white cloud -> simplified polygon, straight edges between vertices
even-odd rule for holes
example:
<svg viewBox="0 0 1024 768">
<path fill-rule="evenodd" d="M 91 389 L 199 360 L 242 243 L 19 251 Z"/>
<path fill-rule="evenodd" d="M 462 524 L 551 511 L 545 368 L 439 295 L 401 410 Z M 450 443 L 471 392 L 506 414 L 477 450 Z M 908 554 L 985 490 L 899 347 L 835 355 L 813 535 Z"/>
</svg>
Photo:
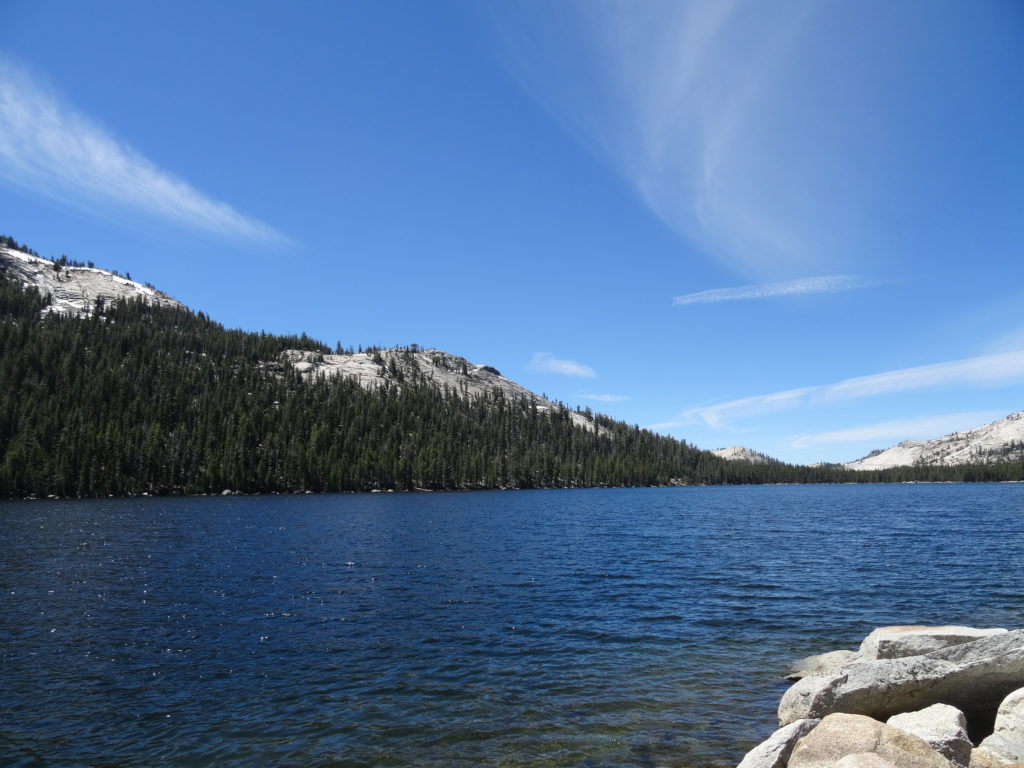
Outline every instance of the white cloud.
<svg viewBox="0 0 1024 768">
<path fill-rule="evenodd" d="M 939 65 L 942 47 L 915 39 L 916 16 L 896 4 L 875 7 L 875 14 L 850 15 L 841 3 L 745 3 L 738 0 L 566 0 L 560 3 L 507 3 L 494 12 L 511 72 L 524 89 L 621 176 L 647 208 L 670 228 L 740 273 L 766 279 L 892 263 L 883 253 L 894 245 L 906 249 L 906 233 L 889 225 L 896 211 L 912 210 L 929 202 L 918 181 L 901 178 L 901 168 L 934 167 L 933 147 L 919 142 L 920 127 L 891 110 L 892 99 L 904 96 L 905 83 L 929 62 Z M 914 55 L 892 44 L 892 40 L 911 40 Z M 915 90 L 917 99 L 939 97 L 928 87 Z M 958 45 L 954 36 L 941 29 L 951 47 Z"/>
<path fill-rule="evenodd" d="M 0 179 L 11 185 L 71 206 L 90 210 L 135 209 L 190 228 L 209 231 L 219 235 L 261 241 L 285 241 L 284 237 L 265 223 L 243 215 L 225 203 L 210 198 L 183 181 L 161 169 L 61 99 L 31 75 L 0 56 Z"/>
<path fill-rule="evenodd" d="M 609 394 L 582 394 L 578 397 L 581 399 L 599 402 L 611 403 L 627 401 L 631 398 L 627 395 Z"/>
<path fill-rule="evenodd" d="M 864 283 L 850 275 L 834 275 L 763 284 L 708 290 L 674 297 L 673 305 L 684 305 L 767 298 L 805 294 L 843 291 L 863 287 Z"/>
<path fill-rule="evenodd" d="M 675 231 L 747 273 L 774 274 L 820 267 L 835 240 L 821 235 L 835 233 L 824 210 L 843 210 L 843 178 L 837 178 L 833 152 L 820 162 L 822 124 L 806 118 L 818 102 L 798 89 L 804 73 L 794 41 L 800 37 L 810 8 L 794 2 L 762 6 L 729 0 L 707 3 L 682 0 L 579 0 L 552 6 L 540 3 L 536 16 L 526 21 L 498 17 L 513 73 L 525 89 L 614 167 L 653 213 Z"/>
<path fill-rule="evenodd" d="M 594 378 L 598 375 L 595 370 L 589 366 L 575 361 L 558 359 L 548 353 L 539 352 L 534 354 L 528 364 L 529 369 L 534 371 L 586 378 Z"/>
<path fill-rule="evenodd" d="M 658 431 L 670 429 L 678 427 L 692 425 L 693 421 L 691 420 L 672 420 L 663 422 L 646 425 L 644 428 L 653 431 Z"/>
<path fill-rule="evenodd" d="M 942 386 L 961 385 L 975 386 L 1024 381 L 1024 351 L 1014 351 L 880 373 L 867 376 L 848 379 L 832 384 L 792 389 L 688 410 L 681 415 L 691 423 L 702 421 L 709 426 L 718 427 L 736 418 L 773 412 L 811 405 Z"/>
<path fill-rule="evenodd" d="M 790 447 L 800 449 L 824 444 L 853 443 L 882 440 L 931 439 L 958 431 L 962 431 L 986 424 L 1005 415 L 1002 411 L 982 411 L 959 413 L 913 419 L 895 420 L 854 428 L 799 436 L 789 443 Z"/>
<path fill-rule="evenodd" d="M 989 341 L 985 346 L 985 351 L 992 352 L 1000 352 L 1018 350 L 1024 349 L 1024 327 L 1009 330 L 997 337 Z M 1018 308 L 1022 297 L 1014 297 L 1018 303 Z"/>
</svg>

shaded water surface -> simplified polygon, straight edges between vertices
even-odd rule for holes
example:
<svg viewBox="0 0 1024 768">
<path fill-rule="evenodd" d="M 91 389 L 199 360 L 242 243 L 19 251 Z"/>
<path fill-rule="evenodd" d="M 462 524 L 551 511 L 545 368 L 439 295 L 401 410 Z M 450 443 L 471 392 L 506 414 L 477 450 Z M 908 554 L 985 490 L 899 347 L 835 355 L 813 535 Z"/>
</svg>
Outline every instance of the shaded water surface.
<svg viewBox="0 0 1024 768">
<path fill-rule="evenodd" d="M 586 766 L 728 766 L 772 730 L 784 666 L 795 657 L 856 644 L 873 626 L 892 622 L 1024 626 L 1024 485 L 905 485 L 708 488 L 38 502 L 0 503 L 0 763 L 5 765 Z"/>
</svg>

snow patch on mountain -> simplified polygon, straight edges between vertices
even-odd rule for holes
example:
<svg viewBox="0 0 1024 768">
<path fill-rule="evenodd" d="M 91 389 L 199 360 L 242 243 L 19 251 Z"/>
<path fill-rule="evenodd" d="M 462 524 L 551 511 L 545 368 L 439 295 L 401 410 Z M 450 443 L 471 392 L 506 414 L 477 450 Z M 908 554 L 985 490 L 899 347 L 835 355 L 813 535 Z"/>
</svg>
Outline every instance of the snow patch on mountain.
<svg viewBox="0 0 1024 768">
<path fill-rule="evenodd" d="M 745 461 L 756 464 L 764 464 L 777 462 L 777 460 L 766 455 L 752 450 L 743 446 L 732 446 L 730 447 L 716 449 L 711 451 L 715 455 L 730 461 Z"/>
<path fill-rule="evenodd" d="M 42 294 L 49 294 L 52 302 L 44 309 L 44 313 L 55 312 L 62 314 L 86 316 L 91 314 L 98 299 L 107 304 L 115 303 L 120 299 L 128 300 L 138 298 L 153 305 L 179 307 L 184 306 L 163 292 L 100 268 L 63 265 L 22 251 L 0 246 L 0 272 L 26 286 L 34 287 Z"/>
<path fill-rule="evenodd" d="M 944 466 L 997 463 L 1007 461 L 1024 461 L 1024 412 L 1018 412 L 986 425 L 963 432 L 957 432 L 932 440 L 923 441 L 907 440 L 887 449 L 874 452 L 860 459 L 844 464 L 846 468 L 856 470 L 871 470 L 913 465 Z"/>
<path fill-rule="evenodd" d="M 481 396 L 499 390 L 507 399 L 524 398 L 535 402 L 539 412 L 553 412 L 562 410 L 563 406 L 541 397 L 501 375 L 499 371 L 491 366 L 471 363 L 464 358 L 436 349 L 394 348 L 343 355 L 323 354 L 309 351 L 289 350 L 282 353 L 281 360 L 307 376 L 322 375 L 326 377 L 353 377 L 364 389 L 373 389 L 388 383 L 396 383 L 417 378 L 425 379 L 441 389 L 446 389 L 465 397 Z M 585 415 L 568 409 L 564 409 L 574 424 L 583 428 L 594 429 L 594 421 Z"/>
</svg>

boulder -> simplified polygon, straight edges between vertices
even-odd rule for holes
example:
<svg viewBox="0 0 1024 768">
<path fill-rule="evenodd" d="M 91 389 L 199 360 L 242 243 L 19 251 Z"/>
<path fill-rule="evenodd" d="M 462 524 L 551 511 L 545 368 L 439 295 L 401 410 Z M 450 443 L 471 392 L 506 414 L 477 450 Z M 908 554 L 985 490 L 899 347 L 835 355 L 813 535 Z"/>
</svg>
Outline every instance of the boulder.
<svg viewBox="0 0 1024 768">
<path fill-rule="evenodd" d="M 998 768 L 1002 765 L 1002 761 L 996 756 L 992 755 L 986 750 L 978 748 L 973 748 L 969 764 L 969 768 Z"/>
<path fill-rule="evenodd" d="M 835 768 L 897 768 L 893 763 L 874 753 L 859 753 L 844 757 L 835 764 Z"/>
<path fill-rule="evenodd" d="M 935 704 L 924 709 L 914 712 L 899 714 L 888 719 L 887 724 L 920 737 L 959 768 L 968 768 L 971 756 L 972 744 L 967 735 L 967 722 L 964 714 L 954 707 L 944 704 Z"/>
<path fill-rule="evenodd" d="M 786 768 L 790 754 L 796 742 L 811 731 L 821 721 L 817 719 L 803 719 L 790 724 L 777 730 L 763 742 L 748 752 L 740 763 L 738 768 Z"/>
<path fill-rule="evenodd" d="M 944 648 L 969 642 L 984 637 L 1007 632 L 1004 628 L 980 629 L 961 626 L 939 626 L 906 625 L 880 627 L 872 631 L 863 641 L 859 650 L 861 656 L 867 660 L 899 658 L 927 654 Z"/>
<path fill-rule="evenodd" d="M 966 643 L 945 648 L 923 656 L 856 662 L 832 671 L 807 677 L 794 684 L 783 696 L 778 712 L 781 726 L 806 718 L 819 718 L 837 712 L 865 715 L 883 720 L 899 713 L 918 710 L 936 703 L 950 704 L 964 712 L 969 719 L 990 716 L 1008 694 L 1024 685 L 1024 629 L 991 635 Z"/>
<path fill-rule="evenodd" d="M 972 750 L 971 760 L 969 764 L 969 768 L 1024 768 L 1024 763 L 1010 761 L 1005 759 L 983 747 L 979 747 Z"/>
<path fill-rule="evenodd" d="M 846 650 L 838 650 L 822 654 L 809 656 L 792 664 L 786 676 L 787 680 L 795 681 L 811 675 L 826 672 L 860 660 L 860 654 L 854 651 Z"/>
<path fill-rule="evenodd" d="M 1011 760 L 994 751 L 984 746 L 980 746 L 972 750 L 972 752 L 969 764 L 969 768 L 1004 768 L 1012 764 Z"/>
<path fill-rule="evenodd" d="M 1011 762 L 1018 761 L 1024 761 L 1024 687 L 1013 692 L 1002 701 L 996 715 L 994 732 L 983 740 L 979 746 Z"/>
<path fill-rule="evenodd" d="M 832 768 L 847 756 L 859 756 L 870 753 L 884 759 L 898 768 L 952 768 L 952 764 L 919 737 L 865 716 L 836 713 L 828 716 L 806 736 L 797 742 L 789 758 L 788 768 Z"/>
<path fill-rule="evenodd" d="M 972 750 L 969 768 L 1003 768 L 1008 762 L 984 748 L 979 747 Z"/>
</svg>

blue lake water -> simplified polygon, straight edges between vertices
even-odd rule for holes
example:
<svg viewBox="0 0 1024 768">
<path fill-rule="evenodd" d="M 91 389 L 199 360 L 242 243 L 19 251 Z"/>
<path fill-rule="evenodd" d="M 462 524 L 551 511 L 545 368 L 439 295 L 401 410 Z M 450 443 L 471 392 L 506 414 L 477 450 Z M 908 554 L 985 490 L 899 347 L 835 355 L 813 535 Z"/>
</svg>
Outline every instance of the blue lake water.
<svg viewBox="0 0 1024 768">
<path fill-rule="evenodd" d="M 26 502 L 0 503 L 0 761 L 3 765 L 202 766 L 730 766 L 773 729 L 787 662 L 810 653 L 853 646 L 874 626 L 896 622 L 1024 626 L 1024 485 L 792 486 L 540 491 L 478 493 Z"/>
</svg>

